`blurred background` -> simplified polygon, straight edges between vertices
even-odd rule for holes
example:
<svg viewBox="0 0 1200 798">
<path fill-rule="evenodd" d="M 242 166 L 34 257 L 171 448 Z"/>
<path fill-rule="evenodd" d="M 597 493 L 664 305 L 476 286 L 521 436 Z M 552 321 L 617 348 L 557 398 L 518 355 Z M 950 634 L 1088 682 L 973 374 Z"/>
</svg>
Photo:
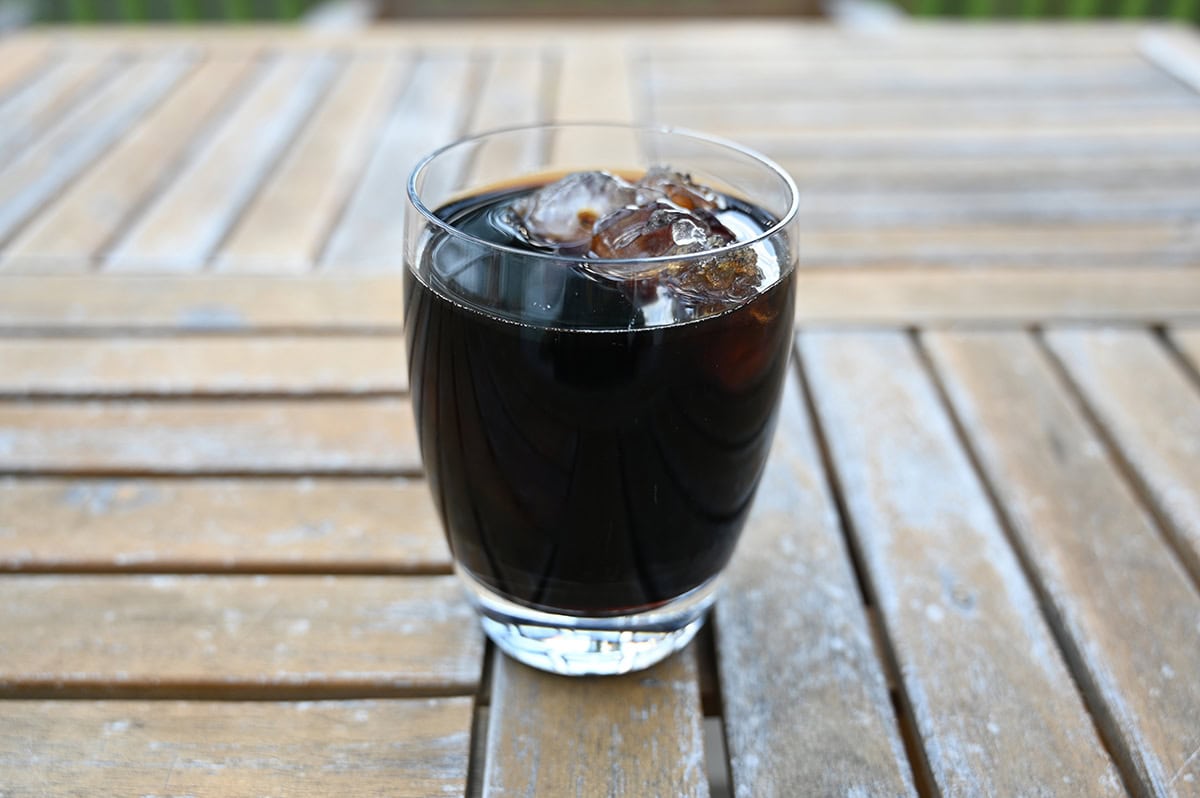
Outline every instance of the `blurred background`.
<svg viewBox="0 0 1200 798">
<path fill-rule="evenodd" d="M 593 0 L 15 0 L 0 0 L 0 21 L 9 26 L 33 22 L 86 23 L 111 22 L 185 22 L 293 20 L 318 24 L 362 22 L 378 19 L 415 18 L 493 17 L 504 18 L 531 16 L 568 18 L 572 17 L 773 16 L 818 16 L 842 13 L 843 0 Z M 1200 21 L 1200 0 L 879 0 L 873 3 L 851 3 L 856 6 L 893 8 L 917 16 L 1000 18 L 1156 18 Z"/>
</svg>

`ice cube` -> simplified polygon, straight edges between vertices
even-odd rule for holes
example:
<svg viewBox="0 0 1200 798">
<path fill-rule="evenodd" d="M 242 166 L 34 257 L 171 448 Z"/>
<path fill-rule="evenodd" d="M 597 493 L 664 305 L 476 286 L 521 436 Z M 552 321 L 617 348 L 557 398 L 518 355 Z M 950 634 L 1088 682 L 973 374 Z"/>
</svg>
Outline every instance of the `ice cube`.
<svg viewBox="0 0 1200 798">
<path fill-rule="evenodd" d="M 650 206 L 619 209 L 596 223 L 590 249 L 599 258 L 639 258 L 689 254 L 721 247 L 733 240 L 733 234 L 713 219 L 706 219 L 664 201 L 658 201 Z"/>
<path fill-rule="evenodd" d="M 745 247 L 710 258 L 691 259 L 669 263 L 661 273 L 660 282 L 675 297 L 690 303 L 710 307 L 720 307 L 752 297 L 756 292 L 764 276 L 757 263 L 757 256 L 753 248 Z"/>
<path fill-rule="evenodd" d="M 531 245 L 558 250 L 585 249 L 590 244 L 596 222 L 624 207 L 635 205 L 637 201 L 637 189 L 626 181 L 607 172 L 591 171 L 573 173 L 526 196 L 514 203 L 507 220 Z"/>
<path fill-rule="evenodd" d="M 656 166 L 650 168 L 635 185 L 640 189 L 639 204 L 647 204 L 660 196 L 664 197 L 679 207 L 691 211 L 704 210 L 708 211 L 724 209 L 723 199 L 711 189 L 693 182 L 690 176 L 662 166 Z"/>
</svg>

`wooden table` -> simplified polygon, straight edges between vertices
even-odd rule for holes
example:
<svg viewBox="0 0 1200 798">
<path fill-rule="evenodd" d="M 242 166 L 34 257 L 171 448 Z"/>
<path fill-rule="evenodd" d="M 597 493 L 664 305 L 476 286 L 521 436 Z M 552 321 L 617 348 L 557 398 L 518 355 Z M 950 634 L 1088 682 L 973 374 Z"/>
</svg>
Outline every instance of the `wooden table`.
<svg viewBox="0 0 1200 798">
<path fill-rule="evenodd" d="M 925 25 L 858 33 L 778 20 L 762 23 L 411 25 L 324 39 L 284 30 L 30 32 L 0 42 L 0 633 L 0 795 L 623 795 L 855 796 L 1200 795 L 1200 39 L 1192 31 L 1124 26 Z M 456 584 L 422 477 L 405 387 L 397 252 L 406 173 L 420 154 L 466 131 L 551 118 L 630 118 L 683 124 L 736 138 L 779 158 L 803 186 L 797 359 L 769 469 L 710 630 L 687 651 L 646 673 L 604 680 L 563 680 L 513 664 L 487 647 Z"/>
</svg>

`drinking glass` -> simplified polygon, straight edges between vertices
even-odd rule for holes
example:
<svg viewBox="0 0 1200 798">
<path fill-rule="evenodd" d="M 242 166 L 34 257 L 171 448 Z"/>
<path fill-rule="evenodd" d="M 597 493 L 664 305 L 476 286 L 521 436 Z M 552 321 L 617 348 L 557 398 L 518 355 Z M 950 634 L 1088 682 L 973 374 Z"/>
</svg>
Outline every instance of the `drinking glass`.
<svg viewBox="0 0 1200 798">
<path fill-rule="evenodd" d="M 412 402 L 427 480 L 460 576 L 488 634 L 504 652 L 532 666 L 563 674 L 620 673 L 647 667 L 687 644 L 703 623 L 751 505 L 770 447 L 793 335 L 797 189 L 785 171 L 764 157 L 731 142 L 681 130 L 614 125 L 543 125 L 490 132 L 450 144 L 421 160 L 410 178 L 405 223 L 405 321 Z M 720 217 L 739 237 L 719 249 L 685 255 L 597 260 L 563 252 L 537 251 L 487 233 L 505 199 L 574 171 L 603 170 L 634 180 L 651 168 L 665 165 L 720 193 L 731 212 Z M 754 275 L 729 291 L 730 269 Z"/>
</svg>

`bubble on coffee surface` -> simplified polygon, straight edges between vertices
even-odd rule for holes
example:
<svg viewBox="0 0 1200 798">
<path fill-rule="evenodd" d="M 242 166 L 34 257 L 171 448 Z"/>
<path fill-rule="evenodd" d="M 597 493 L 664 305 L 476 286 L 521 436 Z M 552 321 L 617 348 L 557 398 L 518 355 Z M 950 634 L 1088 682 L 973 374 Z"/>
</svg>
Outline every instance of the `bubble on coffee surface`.
<svg viewBox="0 0 1200 798">
<path fill-rule="evenodd" d="M 716 253 L 711 258 L 697 257 L 707 251 L 720 250 L 737 243 L 737 236 L 717 216 L 727 207 L 724 198 L 714 190 L 696 183 L 688 175 L 657 165 L 633 183 L 605 171 L 575 172 L 518 199 L 502 213 L 501 222 L 529 246 L 553 253 L 581 257 L 580 266 L 595 276 L 638 283 L 639 294 L 659 287 L 676 300 L 706 310 L 751 298 L 756 293 L 763 278 L 755 250 L 749 247 Z M 667 258 L 676 256 L 687 259 L 641 264 L 605 262 L 626 259 Z"/>
</svg>

